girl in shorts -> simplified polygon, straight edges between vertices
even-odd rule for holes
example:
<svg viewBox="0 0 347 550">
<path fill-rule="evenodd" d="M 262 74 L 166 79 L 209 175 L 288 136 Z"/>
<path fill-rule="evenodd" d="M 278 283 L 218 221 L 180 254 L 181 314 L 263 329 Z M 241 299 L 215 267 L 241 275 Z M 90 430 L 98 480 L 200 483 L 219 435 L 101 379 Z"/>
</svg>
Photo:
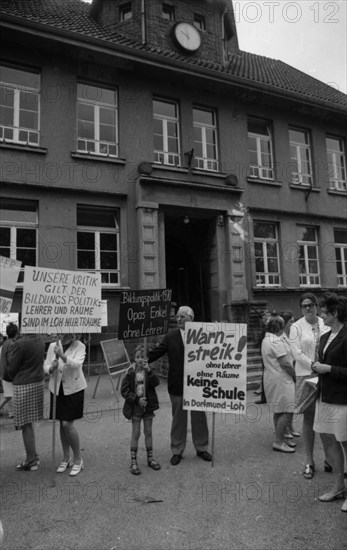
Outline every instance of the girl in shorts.
<svg viewBox="0 0 347 550">
<path fill-rule="evenodd" d="M 140 435 L 141 421 L 143 418 L 145 442 L 147 453 L 147 465 L 154 470 L 159 470 L 162 466 L 153 458 L 152 423 L 154 416 L 154 411 L 159 408 L 158 398 L 156 392 L 155 387 L 159 385 L 159 378 L 150 367 L 149 368 L 144 346 L 140 345 L 135 348 L 134 355 L 134 362 L 130 365 L 122 382 L 121 390 L 121 394 L 125 400 L 123 409 L 123 413 L 126 418 L 132 420 L 132 432 L 130 448 L 131 454 L 131 463 L 130 470 L 132 474 L 138 475 L 142 472 L 138 469 L 137 460 L 138 442 Z"/>
</svg>

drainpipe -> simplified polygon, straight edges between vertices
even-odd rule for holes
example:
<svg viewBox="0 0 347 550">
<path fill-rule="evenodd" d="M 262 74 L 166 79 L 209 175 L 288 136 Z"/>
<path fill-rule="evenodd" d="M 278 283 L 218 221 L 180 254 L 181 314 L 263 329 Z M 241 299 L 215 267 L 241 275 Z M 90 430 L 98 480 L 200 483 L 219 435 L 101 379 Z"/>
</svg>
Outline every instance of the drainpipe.
<svg viewBox="0 0 347 550">
<path fill-rule="evenodd" d="M 145 4 L 145 0 L 141 0 L 141 33 L 142 43 L 143 45 L 146 44 L 146 15 Z"/>
</svg>

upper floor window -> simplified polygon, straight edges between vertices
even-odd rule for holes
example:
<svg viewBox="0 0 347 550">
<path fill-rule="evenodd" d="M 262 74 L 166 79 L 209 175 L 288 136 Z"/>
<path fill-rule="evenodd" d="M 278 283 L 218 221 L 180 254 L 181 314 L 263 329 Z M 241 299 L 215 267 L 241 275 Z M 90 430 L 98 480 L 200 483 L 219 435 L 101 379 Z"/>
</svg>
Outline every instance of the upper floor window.
<svg viewBox="0 0 347 550">
<path fill-rule="evenodd" d="M 120 278 L 119 239 L 119 234 L 118 211 L 111 208 L 101 208 L 89 206 L 77 205 L 77 269 L 89 271 L 96 271 L 101 273 L 101 279 L 102 285 L 113 286 L 119 286 Z"/>
<path fill-rule="evenodd" d="M 25 265 L 32 266 L 37 266 L 37 229 L 38 225 L 37 204 L 33 201 L 10 200 L 2 199 L 0 202 L 0 255 L 22 262 L 22 268 L 18 279 L 18 283 L 22 283 L 24 279 L 24 269 Z"/>
<path fill-rule="evenodd" d="M 281 282 L 280 277 L 279 254 L 278 232 L 276 224 L 262 221 L 254 221 L 254 238 L 255 256 L 256 278 L 256 286 L 278 287 Z"/>
<path fill-rule="evenodd" d="M 335 229 L 334 232 L 335 248 L 335 252 L 337 272 L 337 278 L 338 286 L 342 286 L 347 287 L 347 230 Z"/>
<path fill-rule="evenodd" d="M 39 146 L 40 132 L 40 76 L 38 73 L 1 66 L 0 69 L 0 141 L 5 142 L 33 146 Z"/>
<path fill-rule="evenodd" d="M 154 162 L 172 166 L 180 166 L 180 161 L 179 125 L 178 103 L 156 99 L 155 99 L 153 101 L 154 131 Z"/>
<path fill-rule="evenodd" d="M 291 172 L 292 183 L 296 184 L 309 185 L 311 186 L 313 182 L 312 169 L 311 151 L 309 134 L 306 130 L 294 129 L 289 129 L 290 153 L 291 165 L 293 168 Z"/>
<path fill-rule="evenodd" d="M 248 120 L 248 141 L 250 165 L 250 177 L 268 180 L 274 180 L 274 170 L 272 139 L 271 126 L 269 122 L 265 120 L 250 118 Z"/>
<path fill-rule="evenodd" d="M 204 16 L 202 15 L 194 13 L 194 19 L 193 23 L 196 28 L 200 30 L 206 30 L 206 21 Z"/>
<path fill-rule="evenodd" d="M 167 3 L 163 3 L 162 6 L 162 18 L 170 21 L 174 21 L 175 19 L 175 10 L 173 5 Z"/>
<path fill-rule="evenodd" d="M 318 252 L 318 242 L 317 229 L 312 226 L 297 226 L 296 231 L 297 235 L 299 270 L 299 280 L 300 286 L 320 286 L 320 274 Z"/>
<path fill-rule="evenodd" d="M 330 186 L 331 189 L 346 191 L 346 160 L 344 144 L 343 140 L 339 138 L 335 137 L 327 137 L 326 141 L 328 164 L 328 174 Z"/>
<path fill-rule="evenodd" d="M 216 115 L 213 110 L 193 108 L 194 145 L 194 152 L 196 168 L 211 171 L 218 171 L 217 131 L 216 124 Z"/>
<path fill-rule="evenodd" d="M 119 7 L 119 19 L 120 21 L 124 21 L 132 18 L 132 6 L 130 2 L 129 3 L 123 4 Z"/>
<path fill-rule="evenodd" d="M 83 84 L 77 84 L 77 150 L 81 153 L 87 153 L 104 156 L 118 157 L 118 133 L 117 92 L 114 90 Z"/>
</svg>

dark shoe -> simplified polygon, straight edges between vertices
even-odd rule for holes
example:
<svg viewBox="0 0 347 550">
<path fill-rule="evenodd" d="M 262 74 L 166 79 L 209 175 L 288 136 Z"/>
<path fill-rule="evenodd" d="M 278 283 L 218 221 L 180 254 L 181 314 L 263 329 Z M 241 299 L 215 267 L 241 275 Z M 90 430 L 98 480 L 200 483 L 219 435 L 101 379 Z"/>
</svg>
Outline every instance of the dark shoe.
<svg viewBox="0 0 347 550">
<path fill-rule="evenodd" d="M 212 461 L 212 457 L 210 453 L 206 451 L 197 451 L 197 456 L 201 458 L 206 461 L 210 462 Z"/>
<path fill-rule="evenodd" d="M 331 473 L 333 470 L 333 468 L 325 459 L 324 464 L 324 468 L 325 472 L 327 472 Z"/>
<path fill-rule="evenodd" d="M 314 466 L 310 464 L 307 464 L 305 467 L 303 474 L 305 479 L 312 479 L 314 475 L 314 470 L 315 472 Z"/>
<path fill-rule="evenodd" d="M 130 468 L 130 472 L 134 475 L 140 475 L 141 473 L 141 472 L 138 467 L 137 464 L 132 464 Z"/>
<path fill-rule="evenodd" d="M 173 465 L 178 465 L 180 462 L 182 458 L 182 455 L 181 455 L 176 454 L 171 457 L 170 462 Z"/>
<path fill-rule="evenodd" d="M 148 462 L 148 466 L 154 470 L 160 470 L 161 468 L 160 464 L 155 460 L 152 459 L 152 460 Z"/>
<path fill-rule="evenodd" d="M 38 470 L 38 461 L 36 458 L 29 462 L 26 460 L 25 459 L 24 461 L 15 467 L 16 471 L 34 471 Z"/>
</svg>

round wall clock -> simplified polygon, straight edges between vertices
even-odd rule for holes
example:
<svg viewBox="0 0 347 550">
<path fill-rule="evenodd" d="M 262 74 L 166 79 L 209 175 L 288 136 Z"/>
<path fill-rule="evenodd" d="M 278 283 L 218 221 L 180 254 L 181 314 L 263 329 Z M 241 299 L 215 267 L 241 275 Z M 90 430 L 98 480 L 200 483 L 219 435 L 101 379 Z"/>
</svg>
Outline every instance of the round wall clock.
<svg viewBox="0 0 347 550">
<path fill-rule="evenodd" d="M 183 22 L 178 22 L 173 28 L 173 33 L 175 40 L 179 47 L 183 49 L 188 52 L 194 52 L 198 50 L 201 44 L 201 37 L 198 29 L 189 23 Z"/>
</svg>

